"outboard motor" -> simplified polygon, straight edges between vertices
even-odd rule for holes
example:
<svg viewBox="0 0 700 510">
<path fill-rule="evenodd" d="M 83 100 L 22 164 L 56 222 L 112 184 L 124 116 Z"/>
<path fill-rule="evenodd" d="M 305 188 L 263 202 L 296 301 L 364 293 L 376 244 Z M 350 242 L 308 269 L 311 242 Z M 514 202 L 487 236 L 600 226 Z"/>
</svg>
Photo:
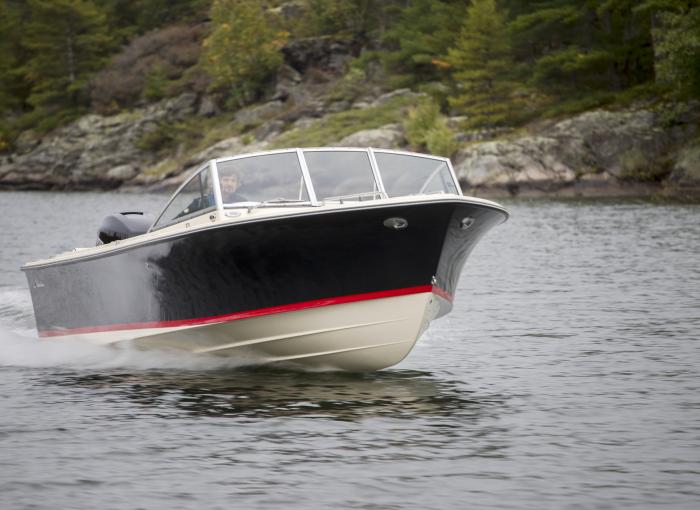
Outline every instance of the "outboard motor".
<svg viewBox="0 0 700 510">
<path fill-rule="evenodd" d="M 98 233 L 97 245 L 107 244 L 113 241 L 125 239 L 146 233 L 154 221 L 154 216 L 140 212 L 123 212 L 110 215 L 104 218 L 100 226 Z"/>
</svg>

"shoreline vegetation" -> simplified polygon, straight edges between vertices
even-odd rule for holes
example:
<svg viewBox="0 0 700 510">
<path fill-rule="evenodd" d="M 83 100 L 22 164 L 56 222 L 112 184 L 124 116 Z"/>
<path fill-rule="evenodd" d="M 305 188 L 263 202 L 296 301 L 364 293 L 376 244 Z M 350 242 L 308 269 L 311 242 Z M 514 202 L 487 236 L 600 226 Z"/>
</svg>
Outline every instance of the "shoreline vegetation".
<svg viewBox="0 0 700 510">
<path fill-rule="evenodd" d="M 210 158 L 284 147 L 333 146 L 367 146 L 428 152 L 451 157 L 465 193 L 486 197 L 700 197 L 700 3 L 696 0 L 597 1 L 547 0 L 535 4 L 519 0 L 307 0 L 256 2 L 251 0 L 29 1 L 0 0 L 0 190 L 117 190 L 131 192 L 171 189 L 184 180 L 189 171 Z"/>
</svg>

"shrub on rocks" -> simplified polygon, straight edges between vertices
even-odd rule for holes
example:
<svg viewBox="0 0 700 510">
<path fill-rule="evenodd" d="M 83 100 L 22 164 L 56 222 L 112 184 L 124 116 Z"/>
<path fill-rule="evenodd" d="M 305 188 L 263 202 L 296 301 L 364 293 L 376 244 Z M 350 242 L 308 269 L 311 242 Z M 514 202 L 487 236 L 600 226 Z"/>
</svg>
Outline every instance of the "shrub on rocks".
<svg viewBox="0 0 700 510">
<path fill-rule="evenodd" d="M 199 25 L 190 27 L 174 26 L 151 31 L 135 39 L 116 56 L 111 63 L 93 78 L 91 88 L 91 104 L 96 113 L 111 114 L 121 109 L 137 105 L 142 99 L 157 100 L 172 92 L 169 88 L 176 88 L 178 80 L 183 79 L 188 82 L 190 89 L 203 89 L 201 78 L 186 72 L 196 64 L 199 58 L 203 27 Z"/>
</svg>

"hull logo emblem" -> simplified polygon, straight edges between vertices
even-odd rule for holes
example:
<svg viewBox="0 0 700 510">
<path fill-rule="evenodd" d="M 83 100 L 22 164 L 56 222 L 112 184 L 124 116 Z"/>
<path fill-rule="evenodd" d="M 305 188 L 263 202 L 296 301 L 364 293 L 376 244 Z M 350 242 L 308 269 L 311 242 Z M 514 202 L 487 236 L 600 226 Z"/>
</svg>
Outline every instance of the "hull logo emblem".
<svg viewBox="0 0 700 510">
<path fill-rule="evenodd" d="M 470 228 L 474 223 L 475 219 L 471 217 L 465 217 L 461 220 L 460 225 L 461 230 L 466 230 Z"/>
<path fill-rule="evenodd" d="M 385 227 L 395 230 L 401 230 L 407 228 L 409 222 L 405 219 L 400 217 L 391 217 L 386 219 L 383 223 Z"/>
</svg>

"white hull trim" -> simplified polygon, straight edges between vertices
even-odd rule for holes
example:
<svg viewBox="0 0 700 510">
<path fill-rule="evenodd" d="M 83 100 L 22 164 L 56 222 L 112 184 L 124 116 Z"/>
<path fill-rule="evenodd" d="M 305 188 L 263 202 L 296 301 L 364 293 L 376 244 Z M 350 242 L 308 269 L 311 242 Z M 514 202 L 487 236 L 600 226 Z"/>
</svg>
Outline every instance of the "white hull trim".
<svg viewBox="0 0 700 510">
<path fill-rule="evenodd" d="M 442 314 L 448 302 L 442 297 L 430 292 L 419 293 L 337 304 L 201 325 L 98 332 L 62 336 L 58 338 L 82 341 L 106 345 L 129 341 L 138 348 L 176 350 L 205 355 L 230 356 L 246 364 L 260 364 L 286 362 L 318 369 L 340 369 L 352 371 L 368 371 L 382 369 L 400 362 L 411 350 L 420 336 L 427 328 L 431 320 Z"/>
</svg>

